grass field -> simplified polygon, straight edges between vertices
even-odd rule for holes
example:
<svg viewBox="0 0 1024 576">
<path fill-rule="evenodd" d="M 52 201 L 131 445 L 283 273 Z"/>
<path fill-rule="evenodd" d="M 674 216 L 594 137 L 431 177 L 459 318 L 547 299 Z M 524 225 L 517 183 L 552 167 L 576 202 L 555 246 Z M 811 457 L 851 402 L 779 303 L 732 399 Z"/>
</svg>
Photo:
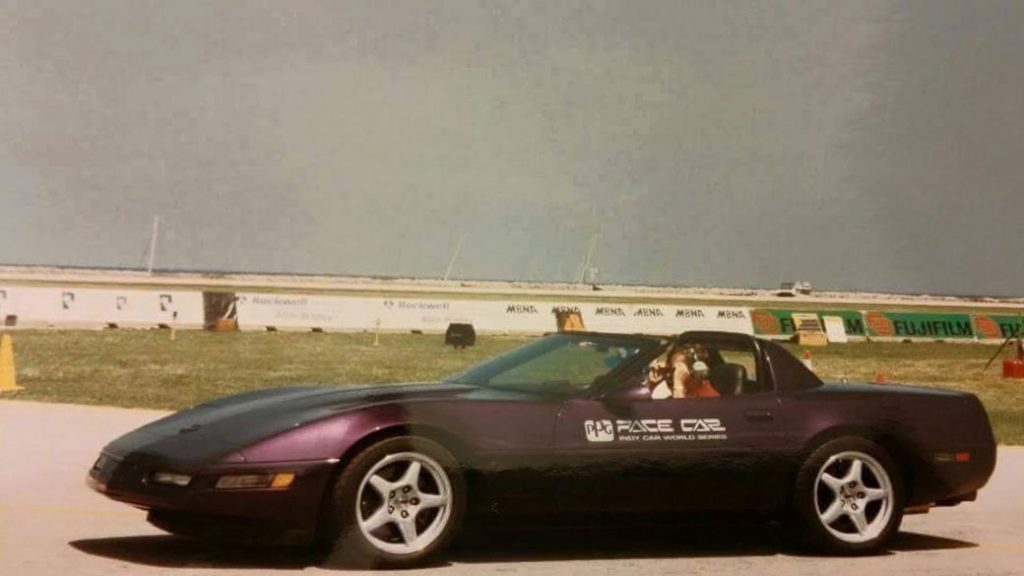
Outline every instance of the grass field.
<svg viewBox="0 0 1024 576">
<path fill-rule="evenodd" d="M 26 388 L 17 399 L 154 408 L 177 409 L 226 394 L 259 388 L 304 383 L 328 384 L 383 383 L 436 379 L 528 340 L 524 337 L 485 336 L 478 339 L 477 346 L 461 351 L 444 346 L 440 335 L 381 334 L 379 346 L 372 346 L 373 335 L 351 334 L 265 332 L 237 333 L 179 332 L 175 341 L 169 340 L 169 331 L 47 331 L 17 331 L 13 334 L 19 384 Z M 824 379 L 872 380 L 879 371 L 885 373 L 888 382 L 903 382 L 957 389 L 976 393 L 986 405 L 998 438 L 1003 443 L 1024 444 L 1024 381 L 1002 380 L 998 363 L 987 371 L 981 369 L 995 348 L 989 345 L 928 343 L 905 344 L 872 342 L 835 345 L 814 351 L 814 368 Z"/>
</svg>

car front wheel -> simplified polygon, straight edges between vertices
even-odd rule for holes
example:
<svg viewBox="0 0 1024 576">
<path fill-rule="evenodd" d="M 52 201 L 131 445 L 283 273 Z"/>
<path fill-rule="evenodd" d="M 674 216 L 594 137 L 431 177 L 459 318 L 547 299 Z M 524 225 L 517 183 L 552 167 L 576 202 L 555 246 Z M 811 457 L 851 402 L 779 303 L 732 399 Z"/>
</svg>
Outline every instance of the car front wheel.
<svg viewBox="0 0 1024 576">
<path fill-rule="evenodd" d="M 902 480 L 899 470 L 887 452 L 874 442 L 860 438 L 842 438 L 823 445 L 811 454 L 800 469 L 795 487 L 794 514 L 803 542 L 815 548 L 828 552 L 844 554 L 868 553 L 878 550 L 897 532 L 902 519 L 904 495 Z"/>
<path fill-rule="evenodd" d="M 401 568 L 424 564 L 446 547 L 453 537 L 462 513 L 464 494 L 463 482 L 454 459 L 448 451 L 433 441 L 412 437 L 395 437 L 378 442 L 357 455 L 346 467 L 336 481 L 325 512 L 325 521 L 331 548 L 328 563 L 348 566 Z"/>
</svg>

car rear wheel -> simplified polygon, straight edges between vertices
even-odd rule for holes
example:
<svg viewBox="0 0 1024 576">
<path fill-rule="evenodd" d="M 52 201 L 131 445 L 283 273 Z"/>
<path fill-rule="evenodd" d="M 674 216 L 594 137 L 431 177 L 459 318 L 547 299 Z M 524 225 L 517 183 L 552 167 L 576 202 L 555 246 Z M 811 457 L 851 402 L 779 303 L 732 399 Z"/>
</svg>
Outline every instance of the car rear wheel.
<svg viewBox="0 0 1024 576">
<path fill-rule="evenodd" d="M 832 441 L 815 450 L 802 466 L 797 478 L 794 497 L 794 514 L 800 536 L 804 543 L 822 551 L 846 554 L 868 553 L 878 550 L 897 532 L 902 519 L 904 492 L 900 471 L 886 451 L 875 443 L 865 439 L 851 437 Z"/>
<path fill-rule="evenodd" d="M 433 441 L 406 436 L 387 439 L 372 445 L 354 457 L 338 478 L 324 512 L 326 532 L 331 548 L 327 563 L 347 566 L 400 568 L 421 565 L 428 562 L 449 544 L 459 524 L 464 504 L 464 485 L 455 460 L 448 451 Z"/>
</svg>

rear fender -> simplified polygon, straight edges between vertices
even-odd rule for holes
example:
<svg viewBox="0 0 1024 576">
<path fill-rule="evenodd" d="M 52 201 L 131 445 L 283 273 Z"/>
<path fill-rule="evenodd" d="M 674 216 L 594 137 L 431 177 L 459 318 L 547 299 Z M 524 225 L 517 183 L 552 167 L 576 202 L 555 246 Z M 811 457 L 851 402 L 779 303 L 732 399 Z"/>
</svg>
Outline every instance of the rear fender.
<svg viewBox="0 0 1024 576">
<path fill-rule="evenodd" d="M 827 443 L 840 438 L 851 437 L 861 438 L 874 442 L 883 448 L 892 458 L 898 467 L 904 485 L 906 500 L 910 502 L 915 482 L 916 470 L 925 463 L 921 460 L 920 447 L 901 430 L 899 426 L 894 426 L 881 430 L 863 426 L 846 425 L 832 427 L 821 431 L 809 440 L 802 448 L 800 456 L 801 465 L 816 450 Z M 794 472 L 791 482 L 795 482 L 797 472 Z"/>
</svg>

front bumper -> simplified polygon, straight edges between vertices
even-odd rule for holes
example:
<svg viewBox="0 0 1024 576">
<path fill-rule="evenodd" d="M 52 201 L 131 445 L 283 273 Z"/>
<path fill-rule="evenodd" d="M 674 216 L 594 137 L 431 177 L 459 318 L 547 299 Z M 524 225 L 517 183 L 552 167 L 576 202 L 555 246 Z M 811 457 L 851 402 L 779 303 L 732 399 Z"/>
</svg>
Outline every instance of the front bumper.
<svg viewBox="0 0 1024 576">
<path fill-rule="evenodd" d="M 117 456 L 104 452 L 87 474 L 86 482 L 91 488 L 108 497 L 150 511 L 151 520 L 173 517 L 190 519 L 184 525 L 244 525 L 248 527 L 263 526 L 267 532 L 314 532 L 324 493 L 337 464 L 337 460 L 298 461 L 269 463 L 220 465 L 201 468 L 182 466 L 141 455 Z M 295 473 L 295 480 L 286 489 L 216 489 L 215 484 L 222 475 L 275 473 Z M 171 471 L 193 476 L 187 487 L 152 483 L 151 477 L 155 471 Z M 168 522 L 153 522 L 160 527 L 179 533 L 187 531 L 168 528 Z"/>
</svg>

